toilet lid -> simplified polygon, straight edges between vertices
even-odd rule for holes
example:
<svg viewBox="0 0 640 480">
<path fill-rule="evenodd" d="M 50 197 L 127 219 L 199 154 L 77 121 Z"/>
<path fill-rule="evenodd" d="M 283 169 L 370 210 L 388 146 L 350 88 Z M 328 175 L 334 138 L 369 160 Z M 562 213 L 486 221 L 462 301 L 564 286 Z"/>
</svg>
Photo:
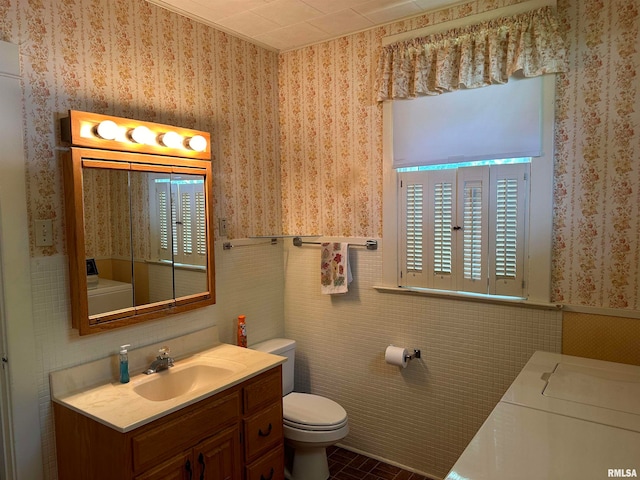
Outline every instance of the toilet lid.
<svg viewBox="0 0 640 480">
<path fill-rule="evenodd" d="M 334 430 L 343 427 L 347 422 L 347 414 L 343 407 L 337 403 L 327 398 L 316 395 L 293 392 L 283 397 L 283 421 L 285 425 L 305 430 Z"/>
</svg>

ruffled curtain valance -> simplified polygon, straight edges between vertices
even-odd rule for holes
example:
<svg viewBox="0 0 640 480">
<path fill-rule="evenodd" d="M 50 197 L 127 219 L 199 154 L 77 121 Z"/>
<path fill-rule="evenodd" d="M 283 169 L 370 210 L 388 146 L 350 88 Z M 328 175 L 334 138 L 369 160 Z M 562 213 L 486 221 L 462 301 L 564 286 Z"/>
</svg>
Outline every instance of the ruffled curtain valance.
<svg viewBox="0 0 640 480">
<path fill-rule="evenodd" d="M 559 32 L 557 20 L 550 6 L 511 17 L 505 17 L 474 25 L 392 44 L 383 47 L 378 72 L 378 101 L 405 98 L 412 98 L 422 95 L 435 95 L 464 88 L 475 88 L 498 83 L 506 83 L 511 75 L 520 70 L 525 77 L 566 71 L 566 55 L 564 43 Z"/>
</svg>

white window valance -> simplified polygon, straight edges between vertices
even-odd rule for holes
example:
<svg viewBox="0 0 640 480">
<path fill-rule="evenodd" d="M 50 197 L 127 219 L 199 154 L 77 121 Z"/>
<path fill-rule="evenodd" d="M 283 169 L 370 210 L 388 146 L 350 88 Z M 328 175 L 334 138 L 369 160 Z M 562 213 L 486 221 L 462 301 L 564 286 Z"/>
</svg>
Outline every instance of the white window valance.
<svg viewBox="0 0 640 480">
<path fill-rule="evenodd" d="M 506 83 L 511 75 L 519 71 L 526 77 L 566 71 L 566 52 L 552 8 L 548 6 L 516 16 L 500 18 L 477 24 L 383 46 L 378 71 L 378 101 L 415 97 L 425 95 L 435 95 L 464 88 L 473 88 Z"/>
</svg>

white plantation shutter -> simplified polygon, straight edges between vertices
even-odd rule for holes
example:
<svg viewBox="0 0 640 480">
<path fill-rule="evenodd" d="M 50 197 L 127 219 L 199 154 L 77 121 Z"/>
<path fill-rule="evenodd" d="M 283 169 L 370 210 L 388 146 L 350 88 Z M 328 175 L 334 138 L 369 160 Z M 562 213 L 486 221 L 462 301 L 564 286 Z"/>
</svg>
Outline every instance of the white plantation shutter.
<svg viewBox="0 0 640 480">
<path fill-rule="evenodd" d="M 192 210 L 193 206 L 191 201 L 193 196 L 191 191 L 187 192 L 186 189 L 180 188 L 180 222 L 181 228 L 179 229 L 180 233 L 180 239 L 179 243 L 181 248 L 181 253 L 186 257 L 192 254 L 193 249 L 192 244 L 193 238 L 192 231 L 194 223 L 193 220 L 193 214 Z"/>
<path fill-rule="evenodd" d="M 170 208 L 171 210 L 171 217 L 173 248 L 173 260 L 178 261 L 177 259 L 180 252 L 179 245 L 180 247 L 180 242 L 178 234 L 179 211 L 178 200 L 178 194 L 172 187 L 170 196 L 171 200 Z"/>
<path fill-rule="evenodd" d="M 490 244 L 490 250 L 493 254 L 494 261 L 490 292 L 498 295 L 523 296 L 525 272 L 525 250 L 526 226 L 529 166 L 528 164 L 509 166 L 508 170 L 502 166 L 497 166 L 492 169 L 492 201 L 496 203 L 492 208 L 493 215 L 491 229 L 493 235 Z"/>
<path fill-rule="evenodd" d="M 455 266 L 454 256 L 455 248 L 455 241 L 453 228 L 455 220 L 456 176 L 456 171 L 453 169 L 429 172 L 427 184 L 429 189 L 429 239 L 428 243 L 429 273 L 428 285 L 430 288 L 445 289 L 455 288 L 455 276 L 454 272 Z"/>
<path fill-rule="evenodd" d="M 400 246 L 401 265 L 399 275 L 399 285 L 499 295 L 523 296 L 523 281 L 525 277 L 525 249 L 527 209 L 526 173 L 530 164 L 513 164 L 398 173 L 402 195 L 400 218 L 401 239 Z"/>
<path fill-rule="evenodd" d="M 401 229 L 400 250 L 400 255 L 403 260 L 400 269 L 400 285 L 426 286 L 424 247 L 424 236 L 425 194 L 426 186 L 424 182 L 425 176 L 418 173 L 402 173 L 399 177 L 401 197 L 400 208 Z"/>
<path fill-rule="evenodd" d="M 196 191 L 195 195 L 196 229 L 196 236 L 195 240 L 197 254 L 201 256 L 206 256 L 206 201 L 204 191 Z"/>
<path fill-rule="evenodd" d="M 174 189 L 177 189 L 177 197 L 179 201 L 177 208 L 179 214 L 177 224 L 177 235 L 179 247 L 175 262 L 192 265 L 204 265 L 206 258 L 206 221 L 204 201 L 204 192 L 202 183 L 186 182 L 174 184 Z"/>
<path fill-rule="evenodd" d="M 423 185 L 419 184 L 407 185 L 407 189 L 406 238 L 407 271 L 416 272 L 422 272 L 423 266 L 423 250 L 422 246 L 423 236 L 423 204 Z"/>
<path fill-rule="evenodd" d="M 511 178 L 498 180 L 496 188 L 497 189 L 496 202 L 496 245 L 495 249 L 496 265 L 496 278 L 512 278 L 516 276 L 516 257 L 515 253 L 518 245 L 516 241 L 518 229 L 518 205 L 517 201 L 518 195 L 518 180 Z"/>
<path fill-rule="evenodd" d="M 202 182 L 186 181 L 182 182 L 178 181 L 170 182 L 166 179 L 154 180 L 154 187 L 156 194 L 155 223 L 157 229 L 153 238 L 157 238 L 157 248 L 160 260 L 172 261 L 181 264 L 202 266 L 206 264 L 206 208 L 204 186 Z"/>
<path fill-rule="evenodd" d="M 456 232 L 462 237 L 458 244 L 458 258 L 462 258 L 462 271 L 458 273 L 457 285 L 459 290 L 480 293 L 487 293 L 487 282 L 488 278 L 487 265 L 488 240 L 489 174 L 489 167 L 459 168 L 458 175 L 459 192 L 457 205 L 458 209 L 458 226 L 463 227 Z"/>
<path fill-rule="evenodd" d="M 160 260 L 172 261 L 172 237 L 170 233 L 172 230 L 172 217 L 170 203 L 170 184 L 167 182 L 163 183 L 159 182 L 154 182 L 156 201 L 155 201 L 158 230 L 158 254 Z"/>
<path fill-rule="evenodd" d="M 453 187 L 452 183 L 441 182 L 436 184 L 434 195 L 434 210 L 433 233 L 434 249 L 433 253 L 434 265 L 433 270 L 435 274 L 452 274 L 452 239 L 453 203 L 452 199 Z"/>
<path fill-rule="evenodd" d="M 517 221 L 518 215 L 517 201 L 518 195 L 518 183 L 517 179 L 510 178 L 497 180 L 495 227 L 495 271 L 496 279 L 505 278 L 514 278 L 517 274 L 517 264 L 516 260 L 518 223 Z"/>
<path fill-rule="evenodd" d="M 487 232 L 483 232 L 483 220 L 486 216 L 486 212 L 482 200 L 482 196 L 483 186 L 481 181 L 471 181 L 465 183 L 463 191 L 463 225 L 462 229 L 463 239 L 463 270 L 464 278 L 468 280 L 481 280 L 483 276 L 482 265 L 482 253 L 483 235 L 486 236 Z"/>
</svg>

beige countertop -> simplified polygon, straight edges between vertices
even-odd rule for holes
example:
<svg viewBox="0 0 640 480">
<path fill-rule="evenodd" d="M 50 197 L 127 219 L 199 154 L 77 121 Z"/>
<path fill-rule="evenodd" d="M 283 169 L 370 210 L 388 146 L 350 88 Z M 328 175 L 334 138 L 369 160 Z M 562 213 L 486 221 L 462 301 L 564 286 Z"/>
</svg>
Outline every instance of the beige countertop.
<svg viewBox="0 0 640 480">
<path fill-rule="evenodd" d="M 175 366 L 168 370 L 149 375 L 143 373 L 132 375 L 129 383 L 123 384 L 111 379 L 95 384 L 95 378 L 86 373 L 88 369 L 83 366 L 51 373 L 51 395 L 53 401 L 87 416 L 120 432 L 127 432 L 229 388 L 285 362 L 287 358 L 226 344 L 218 344 L 212 347 L 176 360 Z M 164 377 L 164 381 L 173 375 L 176 379 L 180 372 L 193 366 L 215 367 L 210 370 L 217 373 L 207 376 L 205 381 L 195 382 L 191 388 L 183 394 L 164 400 L 151 400 L 139 394 L 140 386 Z"/>
</svg>

